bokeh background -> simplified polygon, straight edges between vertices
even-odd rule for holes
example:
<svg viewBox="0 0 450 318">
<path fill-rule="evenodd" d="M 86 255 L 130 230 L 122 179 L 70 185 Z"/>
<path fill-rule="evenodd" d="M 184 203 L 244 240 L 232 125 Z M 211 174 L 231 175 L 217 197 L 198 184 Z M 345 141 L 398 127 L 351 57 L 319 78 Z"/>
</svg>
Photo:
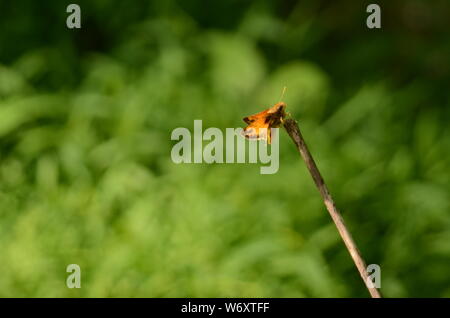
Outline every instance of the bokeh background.
<svg viewBox="0 0 450 318">
<path fill-rule="evenodd" d="M 66 6 L 73 1 L 19 1 L 0 1 L 0 297 L 369 297 L 306 169 L 288 136 L 283 131 L 280 138 L 280 170 L 274 175 L 260 175 L 259 164 L 174 164 L 171 160 L 171 131 L 178 126 L 193 129 L 193 119 L 203 119 L 203 127 L 244 127 L 242 118 L 277 103 L 283 86 L 288 88 L 284 100 L 297 120 L 324 177 L 366 261 L 381 265 L 381 290 L 385 297 L 450 297 L 449 97 L 450 7 L 448 1 L 376 1 L 382 7 L 382 29 L 371 30 L 366 27 L 368 1 L 80 1 L 83 28 L 70 30 L 66 26 Z M 74 263 L 81 266 L 81 289 L 66 288 L 66 265 Z"/>
</svg>

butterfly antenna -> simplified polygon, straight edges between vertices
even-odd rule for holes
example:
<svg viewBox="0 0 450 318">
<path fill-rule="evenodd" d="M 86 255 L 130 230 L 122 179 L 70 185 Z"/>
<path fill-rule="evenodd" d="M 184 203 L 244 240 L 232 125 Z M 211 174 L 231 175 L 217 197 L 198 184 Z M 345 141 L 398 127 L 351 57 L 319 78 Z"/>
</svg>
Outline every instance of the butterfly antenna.
<svg viewBox="0 0 450 318">
<path fill-rule="evenodd" d="M 286 85 L 285 87 L 284 85 L 281 96 L 280 97 L 280 102 L 281 102 L 287 89 Z"/>
</svg>

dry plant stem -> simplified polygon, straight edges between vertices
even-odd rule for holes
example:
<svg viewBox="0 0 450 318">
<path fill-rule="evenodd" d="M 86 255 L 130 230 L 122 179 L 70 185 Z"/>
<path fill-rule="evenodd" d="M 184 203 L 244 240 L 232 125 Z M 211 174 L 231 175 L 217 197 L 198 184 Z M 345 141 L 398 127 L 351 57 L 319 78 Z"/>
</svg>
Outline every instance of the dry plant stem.
<svg viewBox="0 0 450 318">
<path fill-rule="evenodd" d="M 294 142 L 310 173 L 323 199 L 324 203 L 336 226 L 340 235 L 344 242 L 362 278 L 372 297 L 373 298 L 381 298 L 381 295 L 377 289 L 372 287 L 369 285 L 370 279 L 366 270 L 366 264 L 361 255 L 350 233 L 347 228 L 341 215 L 337 209 L 325 183 L 304 140 L 297 123 L 292 119 L 286 119 L 283 125 Z"/>
</svg>

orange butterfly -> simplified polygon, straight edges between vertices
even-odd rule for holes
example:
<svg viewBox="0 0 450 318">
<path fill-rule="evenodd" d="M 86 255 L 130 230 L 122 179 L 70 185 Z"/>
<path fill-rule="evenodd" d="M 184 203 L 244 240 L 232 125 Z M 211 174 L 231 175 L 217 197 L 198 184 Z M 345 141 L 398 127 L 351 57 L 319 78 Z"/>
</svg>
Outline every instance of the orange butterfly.
<svg viewBox="0 0 450 318">
<path fill-rule="evenodd" d="M 245 122 L 249 125 L 243 129 L 242 135 L 246 138 L 260 140 L 258 139 L 266 140 L 270 145 L 271 141 L 271 128 L 276 128 L 280 126 L 283 122 L 283 120 L 286 115 L 285 111 L 286 105 L 284 102 L 279 102 L 272 107 L 259 113 L 243 118 L 244 122 Z"/>
</svg>

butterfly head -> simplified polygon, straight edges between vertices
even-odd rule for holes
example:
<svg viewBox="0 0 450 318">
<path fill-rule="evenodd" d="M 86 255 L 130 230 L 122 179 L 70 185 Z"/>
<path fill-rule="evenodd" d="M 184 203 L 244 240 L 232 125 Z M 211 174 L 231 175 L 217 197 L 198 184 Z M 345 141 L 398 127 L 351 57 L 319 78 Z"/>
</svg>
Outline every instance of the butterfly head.
<svg viewBox="0 0 450 318">
<path fill-rule="evenodd" d="M 268 113 L 273 114 L 279 118 L 284 118 L 286 114 L 285 110 L 286 108 L 286 104 L 283 102 L 279 102 L 269 109 Z"/>
</svg>

